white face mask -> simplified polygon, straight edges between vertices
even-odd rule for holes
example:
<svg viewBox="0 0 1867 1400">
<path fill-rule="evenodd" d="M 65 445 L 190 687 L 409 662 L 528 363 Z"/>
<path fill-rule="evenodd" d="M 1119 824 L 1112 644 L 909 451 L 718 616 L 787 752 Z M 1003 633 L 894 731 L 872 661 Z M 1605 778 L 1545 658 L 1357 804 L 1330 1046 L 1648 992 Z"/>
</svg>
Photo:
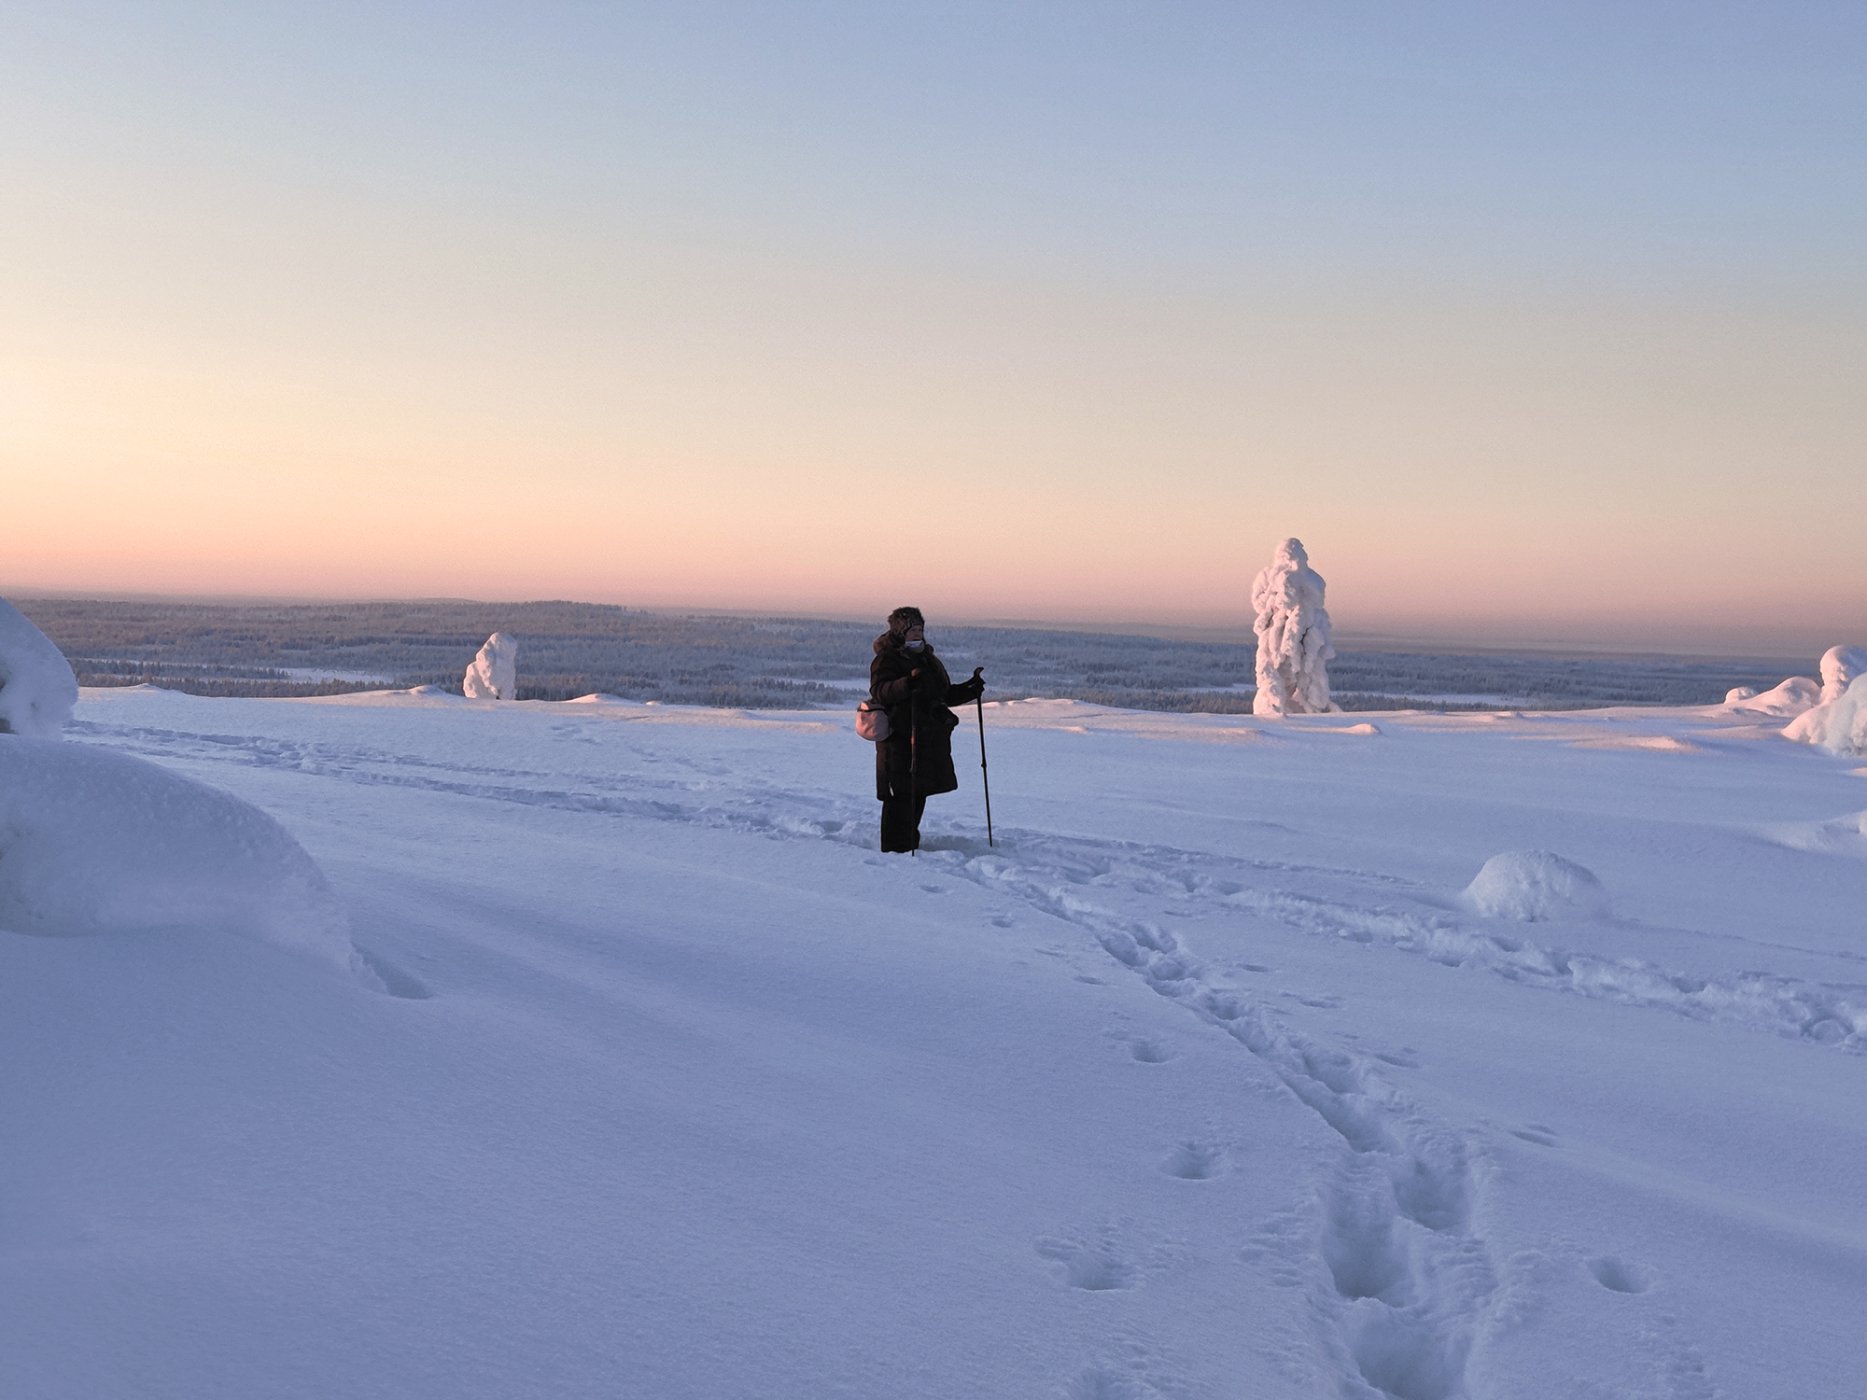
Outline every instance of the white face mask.
<svg viewBox="0 0 1867 1400">
<path fill-rule="evenodd" d="M 912 651 L 918 651 L 924 648 L 925 644 L 925 640 L 918 640 L 910 639 L 905 642 L 906 648 Z"/>
</svg>

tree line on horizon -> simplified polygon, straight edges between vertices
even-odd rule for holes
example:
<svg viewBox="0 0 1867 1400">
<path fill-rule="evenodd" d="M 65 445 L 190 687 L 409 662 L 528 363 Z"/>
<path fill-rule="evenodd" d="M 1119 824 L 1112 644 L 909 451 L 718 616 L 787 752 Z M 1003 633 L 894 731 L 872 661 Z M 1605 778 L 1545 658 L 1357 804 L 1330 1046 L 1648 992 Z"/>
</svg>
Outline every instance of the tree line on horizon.
<svg viewBox="0 0 1867 1400">
<path fill-rule="evenodd" d="M 31 598 L 19 606 L 68 656 L 83 686 L 152 684 L 209 696 L 305 696 L 430 685 L 459 693 L 464 667 L 492 631 L 503 631 L 520 640 L 519 699 L 559 700 L 600 692 L 629 699 L 738 708 L 802 708 L 848 703 L 865 688 L 875 624 L 817 619 L 670 613 L 573 602 L 487 603 L 226 604 Z M 1773 685 L 1785 672 L 1782 661 L 1760 659 L 1747 668 L 1667 657 L 1583 658 L 1497 654 L 1344 651 L 1329 665 L 1336 699 L 1346 709 L 1421 707 L 1420 696 L 1436 709 L 1714 703 L 1734 684 Z M 1130 708 L 1181 712 L 1244 713 L 1251 711 L 1255 646 L 1247 628 L 1235 643 L 1022 627 L 934 628 L 934 642 L 952 663 L 984 664 L 992 694 L 1000 698 L 1057 697 Z"/>
</svg>

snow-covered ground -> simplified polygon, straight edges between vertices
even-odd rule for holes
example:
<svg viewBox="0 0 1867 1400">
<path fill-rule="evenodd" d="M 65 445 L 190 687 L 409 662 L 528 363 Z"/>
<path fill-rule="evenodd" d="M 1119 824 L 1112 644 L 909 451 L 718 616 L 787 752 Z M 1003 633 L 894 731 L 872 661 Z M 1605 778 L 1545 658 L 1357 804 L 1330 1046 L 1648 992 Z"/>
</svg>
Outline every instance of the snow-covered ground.
<svg viewBox="0 0 1867 1400">
<path fill-rule="evenodd" d="M 63 745 L 142 759 L 257 806 L 316 859 L 322 884 L 271 826 L 228 805 L 240 880 L 275 869 L 339 908 L 361 953 L 349 961 L 241 921 L 196 845 L 154 843 L 148 871 L 66 856 L 76 818 L 18 783 L 0 818 L 0 895 L 18 865 L 162 890 L 162 916 L 82 937 L 0 932 L 0 1395 L 38 1400 L 512 1400 L 516 1397 L 1180 1400 L 1268 1397 L 1786 1399 L 1856 1393 L 1867 1352 L 1867 768 L 1780 736 L 1783 719 L 1732 709 L 1450 715 L 1160 716 L 1049 701 L 986 706 L 998 847 L 986 846 L 970 715 L 959 735 L 963 792 L 933 802 L 918 858 L 877 854 L 871 755 L 841 714 L 702 711 L 610 701 L 475 704 L 427 692 L 304 701 L 212 700 L 137 689 L 84 692 Z M 148 779 L 144 807 L 99 817 L 111 837 L 207 811 L 197 786 Z M 14 928 L 32 924 L 31 888 L 13 890 Z"/>
</svg>

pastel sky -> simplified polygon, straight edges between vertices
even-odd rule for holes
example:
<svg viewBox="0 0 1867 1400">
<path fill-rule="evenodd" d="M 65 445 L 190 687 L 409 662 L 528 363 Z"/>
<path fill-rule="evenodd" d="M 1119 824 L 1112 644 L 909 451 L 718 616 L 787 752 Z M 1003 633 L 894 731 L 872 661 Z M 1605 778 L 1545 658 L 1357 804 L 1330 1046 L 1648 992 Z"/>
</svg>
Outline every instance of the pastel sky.
<svg viewBox="0 0 1867 1400">
<path fill-rule="evenodd" d="M 19 3 L 0 13 L 0 587 L 45 591 L 537 598 L 874 615 L 908 599 L 935 616 L 1248 626 L 1250 578 L 1287 534 L 1305 540 L 1341 630 L 1523 641 L 1806 647 L 1867 640 L 1867 11 L 1849 3 L 1018 3 L 183 3 Z"/>
</svg>

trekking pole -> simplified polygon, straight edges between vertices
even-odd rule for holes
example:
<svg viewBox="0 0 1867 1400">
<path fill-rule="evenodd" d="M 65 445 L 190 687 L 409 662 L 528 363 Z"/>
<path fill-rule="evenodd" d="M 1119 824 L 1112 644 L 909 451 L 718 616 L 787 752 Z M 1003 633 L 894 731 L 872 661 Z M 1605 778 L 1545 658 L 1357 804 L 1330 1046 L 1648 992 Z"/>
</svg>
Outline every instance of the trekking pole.
<svg viewBox="0 0 1867 1400">
<path fill-rule="evenodd" d="M 989 788 L 989 770 L 987 765 L 983 719 L 982 694 L 975 696 L 975 703 L 978 720 L 981 754 L 982 781 L 984 794 L 989 846 L 995 846 L 991 814 Z M 979 677 L 979 672 L 975 671 L 975 679 Z"/>
</svg>

